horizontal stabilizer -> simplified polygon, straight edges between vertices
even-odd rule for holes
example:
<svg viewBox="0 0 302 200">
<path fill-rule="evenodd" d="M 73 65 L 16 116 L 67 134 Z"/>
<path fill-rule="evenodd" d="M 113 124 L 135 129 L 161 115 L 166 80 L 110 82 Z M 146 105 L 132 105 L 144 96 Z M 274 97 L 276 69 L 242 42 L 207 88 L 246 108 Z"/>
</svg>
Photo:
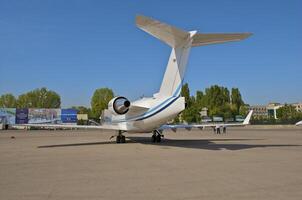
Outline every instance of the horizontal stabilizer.
<svg viewBox="0 0 302 200">
<path fill-rule="evenodd" d="M 174 48 L 182 44 L 184 40 L 186 40 L 190 35 L 189 33 L 177 28 L 172 26 L 153 19 L 144 16 L 138 15 L 140 16 L 136 16 L 136 23 L 137 27 L 141 29 L 155 37 L 164 42 L 170 46 Z"/>
<path fill-rule="evenodd" d="M 172 26 L 151 18 L 140 15 L 136 16 L 136 23 L 137 27 L 141 29 L 162 41 L 174 48 L 178 47 L 185 44 L 193 34 L 191 46 L 199 46 L 229 42 L 242 40 L 252 35 L 251 33 L 199 33 L 193 32 L 191 33 Z"/>
<path fill-rule="evenodd" d="M 217 33 L 212 33 L 208 34 L 198 33 L 193 36 L 193 39 L 192 46 L 200 46 L 214 44 L 229 42 L 235 41 L 239 41 L 244 39 L 253 34 L 249 33 L 221 33 L 215 34 Z"/>
</svg>

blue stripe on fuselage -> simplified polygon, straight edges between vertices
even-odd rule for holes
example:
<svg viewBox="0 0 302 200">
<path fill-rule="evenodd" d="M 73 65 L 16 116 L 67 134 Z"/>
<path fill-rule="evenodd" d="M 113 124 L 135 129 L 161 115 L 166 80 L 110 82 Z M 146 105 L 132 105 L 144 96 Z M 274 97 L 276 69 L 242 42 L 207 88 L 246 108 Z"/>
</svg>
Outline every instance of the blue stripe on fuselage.
<svg viewBox="0 0 302 200">
<path fill-rule="evenodd" d="M 143 117 L 139 119 L 134 120 L 137 121 L 138 121 L 146 119 L 153 116 L 162 111 L 168 107 L 176 101 L 180 96 L 176 97 L 178 98 L 175 98 L 169 103 L 165 106 L 160 109 L 152 114 L 151 114 L 148 116 Z"/>
</svg>

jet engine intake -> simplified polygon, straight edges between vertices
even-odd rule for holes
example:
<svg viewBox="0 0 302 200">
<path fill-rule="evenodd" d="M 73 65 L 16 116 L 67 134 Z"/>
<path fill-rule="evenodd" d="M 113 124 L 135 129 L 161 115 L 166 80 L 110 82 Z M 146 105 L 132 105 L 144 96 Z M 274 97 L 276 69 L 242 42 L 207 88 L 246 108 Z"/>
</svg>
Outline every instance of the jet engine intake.
<svg viewBox="0 0 302 200">
<path fill-rule="evenodd" d="M 130 101 L 126 98 L 121 96 L 117 97 L 116 97 L 109 102 L 108 105 L 108 109 L 114 114 L 122 115 L 127 113 L 129 110 L 130 105 Z"/>
</svg>

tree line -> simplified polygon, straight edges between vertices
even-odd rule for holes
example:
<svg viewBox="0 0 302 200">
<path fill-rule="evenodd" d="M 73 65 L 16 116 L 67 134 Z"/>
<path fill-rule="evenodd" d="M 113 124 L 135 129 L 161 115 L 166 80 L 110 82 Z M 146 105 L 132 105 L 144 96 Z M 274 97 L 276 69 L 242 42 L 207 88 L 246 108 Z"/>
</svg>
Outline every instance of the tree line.
<svg viewBox="0 0 302 200">
<path fill-rule="evenodd" d="M 91 99 L 91 103 L 90 101 L 91 106 L 92 107 L 88 108 L 84 106 L 74 106 L 71 108 L 77 109 L 79 114 L 88 114 L 88 118 L 90 119 L 93 119 L 98 122 L 103 110 L 108 108 L 107 107 L 109 102 L 115 96 L 113 91 L 109 88 L 98 88 L 100 89 L 96 89 Z"/>
<path fill-rule="evenodd" d="M 226 119 L 234 119 L 236 115 L 244 115 L 247 113 L 248 109 L 243 100 L 240 92 L 238 88 L 232 88 L 230 93 L 228 88 L 216 85 L 206 88 L 204 92 L 199 90 L 195 92 L 197 93 L 191 96 L 188 84 L 187 83 L 182 86 L 181 94 L 186 100 L 186 108 L 175 120 L 175 122 L 184 121 L 190 123 L 196 123 L 201 121 L 200 113 L 203 107 L 208 109 L 208 116 L 212 117 L 217 116 L 223 117 L 226 121 Z"/>
<path fill-rule="evenodd" d="M 238 88 L 232 88 L 231 94 L 227 88 L 215 85 L 205 89 L 205 92 L 197 91 L 195 96 L 191 96 L 188 84 L 187 83 L 182 86 L 181 94 L 185 97 L 187 105 L 180 118 L 174 120 L 176 121 L 197 122 L 201 121 L 199 113 L 203 107 L 208 107 L 210 116 L 222 116 L 226 118 L 234 117 L 240 113 L 245 114 L 245 110 L 243 111 L 242 107 L 244 104 L 240 92 Z M 16 98 L 13 94 L 4 94 L 0 96 L 0 107 L 9 108 L 60 108 L 61 104 L 61 98 L 59 94 L 44 87 L 42 88 L 33 90 L 20 95 Z M 90 108 L 83 106 L 72 106 L 72 108 L 77 109 L 79 114 L 88 114 L 88 117 L 94 119 L 98 120 L 103 110 L 107 108 L 108 103 L 114 96 L 114 92 L 109 88 L 100 88 L 95 90 L 94 94 L 92 95 Z"/>
<path fill-rule="evenodd" d="M 61 98 L 59 94 L 44 87 L 42 88 L 33 90 L 20 95 L 17 97 L 10 93 L 4 94 L 0 96 L 0 107 L 5 108 L 60 108 L 61 104 Z"/>
<path fill-rule="evenodd" d="M 59 94 L 55 92 L 44 87 L 42 87 L 22 94 L 17 97 L 10 93 L 4 94 L 0 96 L 0 108 L 61 108 L 61 98 Z M 107 108 L 108 102 L 115 96 L 112 90 L 108 88 L 100 88 L 96 89 L 91 99 L 91 108 L 83 106 L 72 106 L 71 108 L 77 109 L 79 114 L 87 114 L 90 119 L 98 120 L 100 116 L 102 111 Z"/>
<path fill-rule="evenodd" d="M 197 123 L 201 121 L 200 111 L 204 108 L 208 108 L 208 117 L 219 116 L 225 119 L 233 119 L 238 115 L 245 116 L 248 111 L 248 105 L 244 103 L 242 96 L 238 88 L 233 88 L 229 91 L 226 87 L 215 85 L 211 86 L 203 91 L 197 90 L 195 94 L 191 96 L 189 86 L 186 82 L 181 89 L 181 95 L 186 99 L 186 109 L 178 116 L 174 120 L 175 123 L 184 122 L 193 123 Z M 59 94 L 44 87 L 27 92 L 16 97 L 10 93 L 1 95 L 0 98 L 0 107 L 5 108 L 61 108 L 61 98 Z M 90 107 L 80 106 L 72 106 L 71 108 L 77 109 L 79 114 L 88 114 L 89 119 L 99 120 L 99 118 L 103 110 L 107 108 L 108 103 L 115 95 L 111 88 L 100 88 L 95 90 L 91 98 Z M 295 110 L 294 106 L 286 105 L 277 110 L 277 120 L 269 117 L 252 118 L 252 123 L 257 124 L 266 123 L 264 124 L 289 123 L 293 123 L 302 120 L 302 113 Z"/>
</svg>

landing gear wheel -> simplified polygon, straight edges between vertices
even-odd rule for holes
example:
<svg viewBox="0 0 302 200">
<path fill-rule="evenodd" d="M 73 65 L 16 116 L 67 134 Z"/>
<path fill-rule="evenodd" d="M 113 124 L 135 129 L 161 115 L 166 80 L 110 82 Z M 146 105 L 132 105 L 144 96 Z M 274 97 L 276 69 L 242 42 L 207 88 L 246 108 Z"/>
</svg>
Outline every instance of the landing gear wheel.
<svg viewBox="0 0 302 200">
<path fill-rule="evenodd" d="M 121 143 L 125 143 L 126 141 L 126 139 L 124 135 L 122 135 L 121 138 Z"/>
<path fill-rule="evenodd" d="M 151 138 L 151 140 L 154 144 L 156 141 L 156 135 L 154 133 Z"/>
<path fill-rule="evenodd" d="M 121 143 L 121 136 L 117 135 L 119 136 L 116 136 L 116 143 Z"/>
<path fill-rule="evenodd" d="M 126 143 L 126 138 L 123 134 L 122 136 L 123 131 L 119 130 L 117 135 L 116 138 L 116 143 Z"/>
<path fill-rule="evenodd" d="M 161 142 L 161 136 L 162 135 L 158 134 L 156 136 L 156 142 L 159 142 L 157 143 Z"/>
<path fill-rule="evenodd" d="M 160 131 L 156 130 L 154 130 L 152 135 L 151 140 L 153 143 L 158 142 L 158 143 L 161 142 L 161 137 L 163 137 L 163 136 Z"/>
</svg>

